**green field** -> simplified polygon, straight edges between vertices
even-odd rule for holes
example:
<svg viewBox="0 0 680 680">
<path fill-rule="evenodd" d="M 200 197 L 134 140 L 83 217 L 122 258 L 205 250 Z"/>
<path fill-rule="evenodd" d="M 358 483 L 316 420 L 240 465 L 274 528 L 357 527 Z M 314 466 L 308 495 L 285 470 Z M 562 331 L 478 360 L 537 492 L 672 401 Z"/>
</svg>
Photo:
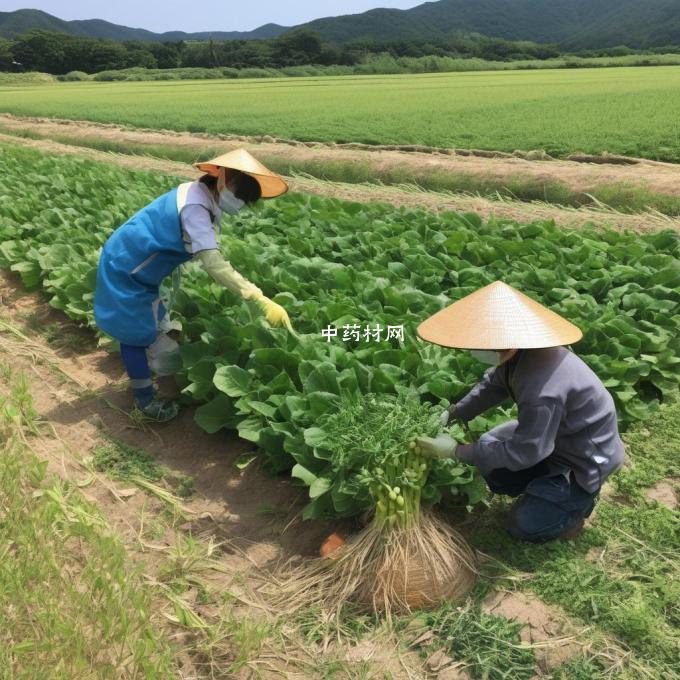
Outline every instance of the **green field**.
<svg viewBox="0 0 680 680">
<path fill-rule="evenodd" d="M 349 457 L 329 459 L 323 446 L 341 439 L 333 415 L 353 406 L 340 395 L 389 395 L 404 387 L 426 403 L 446 405 L 479 379 L 483 367 L 461 352 L 426 346 L 415 339 L 415 324 L 447 302 L 501 277 L 570 319 L 586 332 L 575 350 L 594 367 L 616 399 L 631 464 L 613 476 L 597 507 L 595 520 L 573 541 L 540 545 L 511 541 L 503 528 L 509 500 L 496 497 L 484 505 L 468 472 L 451 461 L 430 462 L 422 489 L 423 505 L 438 505 L 486 557 L 477 589 L 464 601 L 442 604 L 433 611 L 396 618 L 387 651 L 395 658 L 427 633 L 418 668 L 439 648 L 463 665 L 473 680 L 528 680 L 538 676 L 554 680 L 664 680 L 678 677 L 678 580 L 677 511 L 647 497 L 648 489 L 663 481 L 677 493 L 680 407 L 677 320 L 680 303 L 680 236 L 670 231 L 644 235 L 589 229 L 574 232 L 543 222 L 483 221 L 473 214 L 441 213 L 346 202 L 291 193 L 225 222 L 220 244 L 237 268 L 288 308 L 299 336 L 267 327 L 260 316 L 189 264 L 173 311 L 182 322 L 183 368 L 176 378 L 199 426 L 218 437 L 233 429 L 259 450 L 236 458 L 227 438 L 220 439 L 228 465 L 263 467 L 301 481 L 300 498 L 310 497 L 303 517 L 341 519 L 368 511 L 373 502 L 363 489 L 367 475 Z M 7 602 L 0 620 L 0 678 L 33 678 L 54 665 L 54 680 L 131 677 L 173 678 L 174 643 L 184 646 L 178 664 L 191 654 L 213 677 L 230 677 L 250 660 L 256 668 L 275 650 L 288 670 L 297 668 L 286 633 L 318 666 L 297 676 L 328 680 L 407 677 L 330 657 L 325 638 L 359 642 L 387 629 L 385 621 L 352 607 L 330 622 L 316 608 L 291 616 L 242 602 L 206 572 L 227 568 L 229 552 L 214 552 L 212 538 L 194 536 L 165 487 L 154 486 L 176 534 L 160 543 L 167 529 L 146 505 L 112 506 L 134 520 L 134 540 L 123 543 L 72 486 L 45 478 L 45 467 L 28 456 L 28 446 L 56 417 L 34 409 L 29 388 L 45 390 L 14 369 L 15 357 L 39 357 L 31 331 L 7 323 L 0 314 L 0 442 L 6 449 L 0 472 L 1 542 L 11 559 L 0 561 L 0 586 Z M 92 325 L 92 299 L 99 248 L 114 227 L 178 179 L 0 145 L 0 196 L 17 198 L 0 202 L 0 268 L 16 272 L 27 287 L 42 290 L 52 306 L 80 324 Z M 69 425 L 102 412 L 101 441 L 73 446 L 83 458 L 75 480 L 81 487 L 100 483 L 81 476 L 89 467 L 147 492 L 151 482 L 178 482 L 175 494 L 192 495 L 193 479 L 172 465 L 179 447 L 170 434 L 149 431 L 143 446 L 162 446 L 162 456 L 143 450 L 132 418 L 113 431 L 108 386 L 90 396 L 76 383 L 66 383 L 68 400 L 105 399 L 106 411 L 83 410 Z M 519 622 L 480 609 L 491 589 L 517 590 L 560 608 L 578 628 L 576 656 L 544 673 L 540 645 L 521 644 Z M 355 322 L 405 324 L 405 341 L 322 340 L 321 328 Z M 225 499 L 236 496 L 230 477 L 199 446 L 190 468 L 202 504 L 224 502 L 204 494 L 206 473 L 224 475 Z M 150 579 L 132 557 L 141 549 L 157 551 L 157 575 Z M 354 435 L 363 458 L 383 449 L 384 441 Z M 509 414 L 501 411 L 472 420 L 472 432 L 482 432 Z M 190 636 L 166 636 L 158 621 L 186 629 Z M 312 524 L 293 525 L 284 515 L 285 526 L 302 537 Z M 260 481 L 263 500 L 280 480 Z M 462 490 L 477 508 L 467 513 L 459 497 Z M 222 525 L 226 541 L 243 527 Z M 62 350 L 57 354 L 67 368 L 74 358 Z M 282 677 L 266 671 L 241 677 Z M 249 583 L 239 570 L 237 584 Z M 75 537 L 81 552 L 72 557 Z M 407 429 L 415 418 L 398 421 Z"/>
<path fill-rule="evenodd" d="M 267 134 L 285 138 L 347 142 L 414 144 L 464 148 L 495 149 L 504 151 L 542 149 L 559 156 L 576 151 L 599 153 L 605 151 L 680 162 L 680 66 L 618 68 L 314 78 L 168 82 L 74 83 L 46 86 L 0 87 L 0 111 L 23 115 L 47 116 L 129 124 L 134 126 L 215 133 Z"/>
</svg>

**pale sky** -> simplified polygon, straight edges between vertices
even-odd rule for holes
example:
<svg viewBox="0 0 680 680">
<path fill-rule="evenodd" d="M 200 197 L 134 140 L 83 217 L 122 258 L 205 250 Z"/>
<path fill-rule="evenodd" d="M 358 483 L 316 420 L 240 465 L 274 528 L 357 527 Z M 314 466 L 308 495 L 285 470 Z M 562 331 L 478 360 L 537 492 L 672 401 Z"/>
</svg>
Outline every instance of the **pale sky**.
<svg viewBox="0 0 680 680">
<path fill-rule="evenodd" d="M 19 2 L 0 0 L 0 11 L 11 11 L 24 8 L 39 9 L 65 20 L 97 18 L 134 28 L 143 28 L 156 32 L 179 30 L 188 32 L 250 30 L 270 22 L 288 26 L 302 23 L 316 18 L 357 13 L 379 7 L 406 9 L 422 4 L 425 0 L 324 0 L 261 0 L 250 3 L 221 0 L 199 0 L 192 2 L 173 0 L 72 0 L 26 0 Z"/>
</svg>

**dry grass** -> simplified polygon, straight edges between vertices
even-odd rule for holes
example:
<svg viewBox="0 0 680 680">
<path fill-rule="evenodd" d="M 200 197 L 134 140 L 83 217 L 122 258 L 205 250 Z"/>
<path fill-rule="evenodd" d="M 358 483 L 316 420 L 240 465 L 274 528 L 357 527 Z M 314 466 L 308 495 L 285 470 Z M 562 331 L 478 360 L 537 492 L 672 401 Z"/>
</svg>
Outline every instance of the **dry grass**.
<svg viewBox="0 0 680 680">
<path fill-rule="evenodd" d="M 459 534 L 434 514 L 423 512 L 418 524 L 407 527 L 378 527 L 374 522 L 329 557 L 285 564 L 279 575 L 274 574 L 261 592 L 274 609 L 282 614 L 292 614 L 316 607 L 325 618 L 338 618 L 347 604 L 383 615 L 389 620 L 393 614 L 409 612 L 415 608 L 436 606 L 443 600 L 455 600 L 467 594 L 473 587 L 477 573 L 475 554 Z"/>
</svg>

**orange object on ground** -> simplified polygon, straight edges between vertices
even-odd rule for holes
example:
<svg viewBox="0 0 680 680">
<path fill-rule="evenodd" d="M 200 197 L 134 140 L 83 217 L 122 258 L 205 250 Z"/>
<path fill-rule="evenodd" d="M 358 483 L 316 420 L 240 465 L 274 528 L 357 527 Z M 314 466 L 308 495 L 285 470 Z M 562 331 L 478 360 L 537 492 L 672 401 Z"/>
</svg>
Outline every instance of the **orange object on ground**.
<svg viewBox="0 0 680 680">
<path fill-rule="evenodd" d="M 336 533 L 333 533 L 327 537 L 320 549 L 320 556 L 324 558 L 329 558 L 334 559 L 334 553 L 346 543 L 343 537 Z"/>
</svg>

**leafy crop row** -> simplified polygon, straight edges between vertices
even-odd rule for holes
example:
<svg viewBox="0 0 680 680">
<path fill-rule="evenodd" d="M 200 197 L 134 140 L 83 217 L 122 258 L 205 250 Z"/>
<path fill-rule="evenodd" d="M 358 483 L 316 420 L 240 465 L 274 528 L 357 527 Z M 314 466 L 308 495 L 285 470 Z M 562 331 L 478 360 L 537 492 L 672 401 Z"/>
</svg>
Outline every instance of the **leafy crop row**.
<svg viewBox="0 0 680 680">
<path fill-rule="evenodd" d="M 317 424 L 337 408 L 343 393 L 396 393 L 406 389 L 435 404 L 456 400 L 481 377 L 483 367 L 467 353 L 443 349 L 416 340 L 416 324 L 445 305 L 499 278 L 569 318 L 583 329 L 586 337 L 574 348 L 605 382 L 615 398 L 622 423 L 648 417 L 658 401 L 676 391 L 679 383 L 680 239 L 673 231 L 644 235 L 589 229 L 563 232 L 551 223 L 482 222 L 478 216 L 364 205 L 289 194 L 224 223 L 221 247 L 234 266 L 287 308 L 300 337 L 267 327 L 256 309 L 238 301 L 192 264 L 186 266 L 175 310 L 183 325 L 183 373 L 178 377 L 185 397 L 198 404 L 195 420 L 209 432 L 231 427 L 261 448 L 267 468 L 278 473 L 292 470 L 311 487 L 307 516 L 350 515 L 362 509 L 340 492 L 344 472 L 333 467 L 320 450 Z M 127 171 L 76 159 L 55 159 L 24 150 L 0 149 L 0 266 L 19 271 L 26 286 L 42 286 L 55 306 L 77 320 L 92 325 L 92 300 L 98 249 L 116 226 L 176 182 L 171 178 Z M 479 499 L 480 484 L 469 468 L 455 472 L 435 466 L 423 489 L 423 498 L 440 503 L 465 490 L 471 503 Z M 354 325 L 404 325 L 404 341 L 322 339 L 323 327 Z M 473 423 L 478 432 L 499 418 L 498 414 Z"/>
</svg>

